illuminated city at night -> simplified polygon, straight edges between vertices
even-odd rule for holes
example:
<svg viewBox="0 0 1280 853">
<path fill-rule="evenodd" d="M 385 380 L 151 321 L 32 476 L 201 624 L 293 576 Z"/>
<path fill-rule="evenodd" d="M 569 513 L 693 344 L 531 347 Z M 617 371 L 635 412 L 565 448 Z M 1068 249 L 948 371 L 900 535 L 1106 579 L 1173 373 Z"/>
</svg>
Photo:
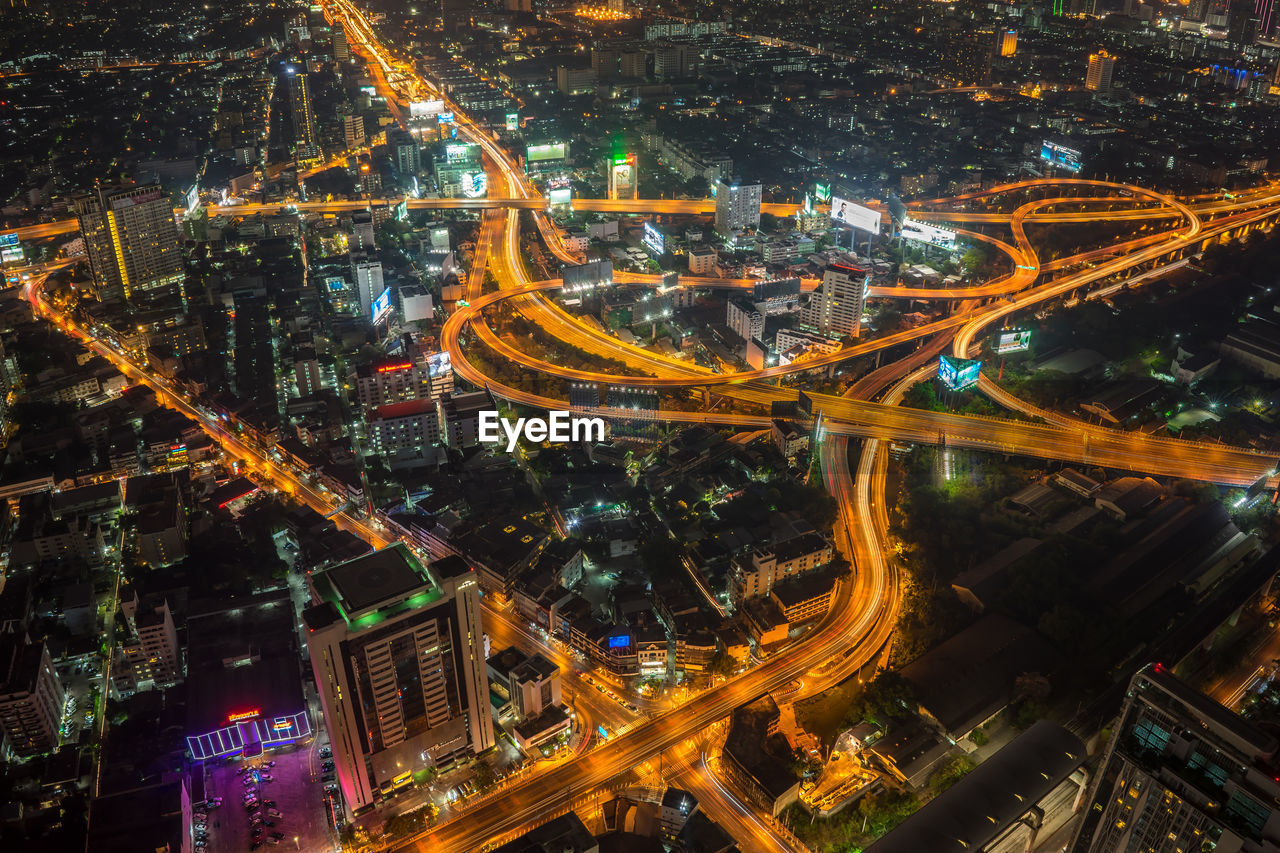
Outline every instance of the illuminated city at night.
<svg viewBox="0 0 1280 853">
<path fill-rule="evenodd" d="M 70 853 L 991 853 L 1280 853 L 1280 15 L 1280 0 L 806 0 L 796 3 L 651 0 L 224 0 L 210 3 L 0 0 L 0 732 L 0 850 Z"/>
</svg>

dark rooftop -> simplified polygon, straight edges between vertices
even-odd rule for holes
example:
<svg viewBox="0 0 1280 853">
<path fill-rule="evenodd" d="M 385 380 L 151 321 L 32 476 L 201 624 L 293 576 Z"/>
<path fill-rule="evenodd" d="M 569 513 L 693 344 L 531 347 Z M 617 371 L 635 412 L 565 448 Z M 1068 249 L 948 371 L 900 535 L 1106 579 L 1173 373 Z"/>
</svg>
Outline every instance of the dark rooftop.
<svg viewBox="0 0 1280 853">
<path fill-rule="evenodd" d="M 982 763 L 953 786 L 928 803 L 896 828 L 867 848 L 866 853 L 960 853 L 982 849 L 1074 772 L 1086 758 L 1084 745 L 1078 738 L 1057 724 L 1042 719 Z"/>
</svg>

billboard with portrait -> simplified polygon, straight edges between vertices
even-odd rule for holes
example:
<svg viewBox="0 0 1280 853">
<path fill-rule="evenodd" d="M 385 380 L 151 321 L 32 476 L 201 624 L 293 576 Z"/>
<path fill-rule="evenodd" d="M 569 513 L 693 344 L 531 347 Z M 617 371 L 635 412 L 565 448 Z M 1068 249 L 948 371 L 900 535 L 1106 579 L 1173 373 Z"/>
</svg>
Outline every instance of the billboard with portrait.
<svg viewBox="0 0 1280 853">
<path fill-rule="evenodd" d="M 839 224 L 846 225 L 856 229 L 874 234 L 879 233 L 881 226 L 881 216 L 879 212 L 839 197 L 832 197 L 831 204 L 831 218 Z"/>
</svg>

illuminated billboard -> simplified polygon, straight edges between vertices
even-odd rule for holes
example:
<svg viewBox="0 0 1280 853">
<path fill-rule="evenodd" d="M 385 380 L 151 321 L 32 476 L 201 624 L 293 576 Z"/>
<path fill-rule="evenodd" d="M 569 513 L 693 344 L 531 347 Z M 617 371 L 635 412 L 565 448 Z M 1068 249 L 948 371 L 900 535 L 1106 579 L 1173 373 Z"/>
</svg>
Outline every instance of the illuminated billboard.
<svg viewBox="0 0 1280 853">
<path fill-rule="evenodd" d="M 654 255 L 661 256 L 665 251 L 665 238 L 661 231 L 651 222 L 645 221 L 643 228 L 643 233 L 642 242 Z"/>
<path fill-rule="evenodd" d="M 409 216 L 407 200 L 404 200 L 392 207 L 392 218 L 399 222 L 407 221 Z"/>
<path fill-rule="evenodd" d="M 506 119 L 505 126 L 507 131 L 516 131 L 519 127 L 519 113 L 511 113 L 506 115 Z"/>
<path fill-rule="evenodd" d="M 609 181 L 609 199 L 615 199 L 638 198 L 638 187 L 636 171 L 636 159 L 634 154 L 614 156 L 609 163 L 608 173 Z"/>
<path fill-rule="evenodd" d="M 487 193 L 487 176 L 483 171 L 472 173 L 466 173 L 460 176 L 460 182 L 463 196 L 467 198 L 483 198 Z"/>
<path fill-rule="evenodd" d="M 998 337 L 995 349 L 995 353 L 1002 354 L 1011 352 L 1026 351 L 1030 346 L 1031 330 L 1003 330 Z"/>
<path fill-rule="evenodd" d="M 7 234 L 0 234 L 0 248 L 10 248 L 18 246 L 20 243 L 19 235 L 16 233 L 11 233 Z"/>
<path fill-rule="evenodd" d="M 409 113 L 411 118 L 424 118 L 439 115 L 444 109 L 444 100 L 427 100 L 423 101 L 411 102 L 409 106 Z"/>
<path fill-rule="evenodd" d="M 564 160 L 567 153 L 567 144 L 563 142 L 528 145 L 526 160 L 530 163 L 552 160 Z"/>
<path fill-rule="evenodd" d="M 451 358 L 449 352 L 445 351 L 428 356 L 427 361 L 428 373 L 430 378 L 435 378 L 442 375 L 446 375 L 452 371 L 451 362 Z"/>
<path fill-rule="evenodd" d="M 446 162 L 452 163 L 480 159 L 479 145 L 462 143 L 464 144 L 450 144 L 445 147 Z"/>
<path fill-rule="evenodd" d="M 0 249 L 0 263 L 21 263 L 24 259 L 24 249 L 20 246 L 14 247 L 7 247 Z"/>
<path fill-rule="evenodd" d="M 1082 152 L 1047 140 L 1042 143 L 1040 159 L 1054 166 L 1060 167 L 1071 172 L 1078 172 L 1082 167 Z"/>
<path fill-rule="evenodd" d="M 839 197 L 831 197 L 831 218 L 840 223 L 856 229 L 875 234 L 879 233 L 881 226 L 881 213 Z"/>
<path fill-rule="evenodd" d="M 976 360 L 962 359 L 945 355 L 941 355 L 939 360 L 938 377 L 947 387 L 953 390 L 962 390 L 971 386 L 978 382 L 982 362 Z"/>
<path fill-rule="evenodd" d="M 445 112 L 441 112 L 437 118 L 438 123 L 443 124 L 449 124 L 455 122 L 455 114 L 450 111 Z"/>
<path fill-rule="evenodd" d="M 391 312 L 391 290 L 386 288 L 378 297 L 374 299 L 371 305 L 371 318 L 373 323 L 376 324 L 386 317 Z"/>
<path fill-rule="evenodd" d="M 816 183 L 814 189 L 814 198 L 820 202 L 826 202 L 830 200 L 832 196 L 832 190 L 829 184 Z"/>
<path fill-rule="evenodd" d="M 548 195 L 549 204 L 552 206 L 571 206 L 572 192 L 569 188 L 551 190 Z"/>
<path fill-rule="evenodd" d="M 908 218 L 903 221 L 901 228 L 901 236 L 905 239 L 938 247 L 951 251 L 955 249 L 957 234 L 953 231 L 913 220 Z"/>
</svg>

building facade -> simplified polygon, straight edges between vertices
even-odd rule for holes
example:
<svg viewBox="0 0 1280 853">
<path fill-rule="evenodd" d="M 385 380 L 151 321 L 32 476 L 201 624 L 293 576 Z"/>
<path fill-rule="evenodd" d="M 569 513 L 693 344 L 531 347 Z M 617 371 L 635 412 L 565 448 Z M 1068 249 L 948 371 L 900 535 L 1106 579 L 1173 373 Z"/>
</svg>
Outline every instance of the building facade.
<svg viewBox="0 0 1280 853">
<path fill-rule="evenodd" d="M 1083 812 L 1084 817 L 1068 849 L 1074 853 L 1109 853 L 1136 850 L 1158 853 L 1220 849 L 1258 853 L 1275 849 L 1280 822 L 1280 775 L 1275 766 L 1280 743 L 1274 736 L 1257 729 L 1215 701 L 1195 691 L 1157 663 L 1138 672 L 1131 681 L 1128 694 Z"/>
<path fill-rule="evenodd" d="M 4 749 L 22 757 L 27 757 L 54 750 L 59 745 L 59 729 L 64 702 L 64 692 L 45 645 L 27 643 L 21 634 L 9 634 L 0 643 L 0 728 L 4 735 Z"/>
<path fill-rule="evenodd" d="M 309 651 L 330 736 L 340 789 L 351 812 L 360 813 L 385 795 L 410 785 L 413 774 L 482 752 L 494 745 L 477 575 L 456 557 L 438 561 L 429 572 L 404 545 L 398 544 L 311 575 L 313 606 L 304 611 Z"/>
<path fill-rule="evenodd" d="M 171 201 L 158 184 L 140 186 L 101 188 L 73 199 L 72 205 L 85 246 L 85 251 L 100 299 L 123 300 L 137 308 L 164 296 L 182 296 L 183 256 Z"/>
<path fill-rule="evenodd" d="M 715 231 L 726 235 L 749 228 L 754 229 L 759 227 L 761 214 L 762 186 L 758 184 L 745 185 L 720 179 L 717 183 L 715 221 Z"/>
</svg>

